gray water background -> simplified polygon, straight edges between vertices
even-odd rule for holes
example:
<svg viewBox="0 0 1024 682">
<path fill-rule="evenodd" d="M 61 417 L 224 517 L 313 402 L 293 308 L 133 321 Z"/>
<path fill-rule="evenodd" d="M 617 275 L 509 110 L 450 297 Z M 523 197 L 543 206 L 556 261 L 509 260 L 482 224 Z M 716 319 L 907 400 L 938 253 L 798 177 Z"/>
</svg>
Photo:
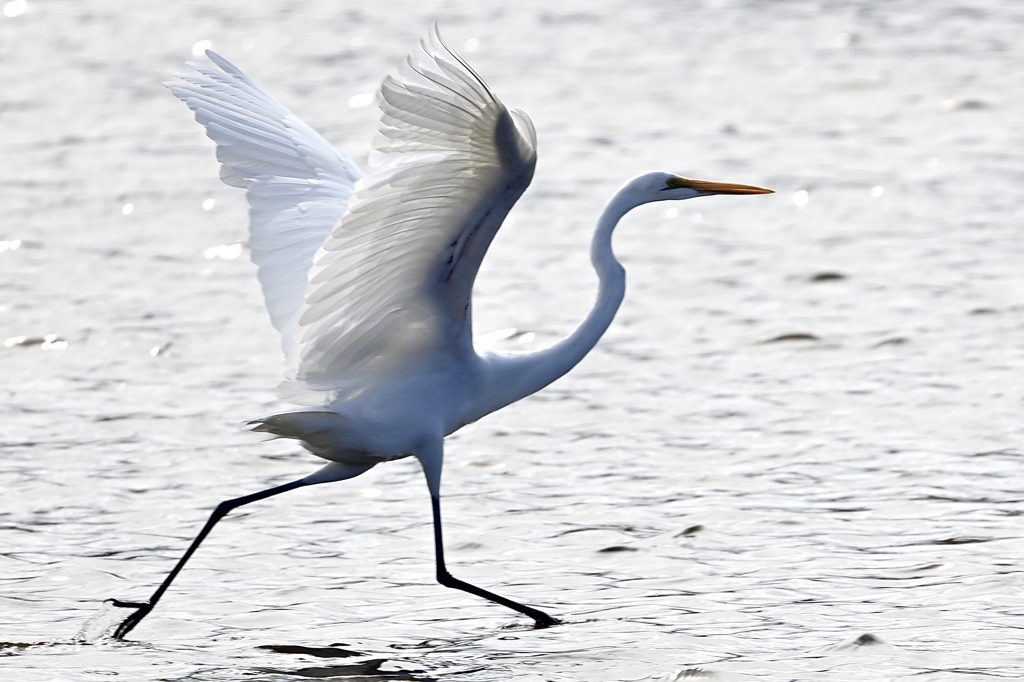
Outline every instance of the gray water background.
<svg viewBox="0 0 1024 682">
<path fill-rule="evenodd" d="M 12 680 L 287 680 L 304 679 L 619 680 L 980 680 L 1024 677 L 1024 544 L 1021 540 L 1024 330 L 1024 158 L 1024 5 L 1010 0 L 591 2 L 139 2 L 16 0 L 0 6 L 0 338 L 0 454 L 0 677 Z M 566 333 L 586 311 L 595 289 L 585 249 L 600 206 L 625 178 L 651 168 L 775 188 L 771 197 L 716 198 L 640 208 L 623 222 L 615 244 L 631 278 L 627 300 L 606 339 L 568 378 L 450 438 L 444 488 L 452 572 L 567 619 L 563 626 L 535 632 L 509 611 L 434 584 L 428 498 L 415 462 L 384 465 L 353 481 L 296 492 L 248 508 L 223 522 L 130 644 L 76 636 L 109 597 L 147 598 L 218 501 L 303 476 L 319 464 L 287 442 L 262 443 L 239 425 L 281 407 L 273 391 L 283 367 L 244 248 L 245 205 L 240 192 L 220 185 L 212 148 L 183 106 L 159 85 L 208 41 L 332 141 L 363 160 L 377 117 L 368 95 L 435 20 L 507 104 L 529 112 L 541 138 L 538 177 L 490 252 L 477 288 L 477 328 L 530 330 L 538 347 Z"/>
</svg>

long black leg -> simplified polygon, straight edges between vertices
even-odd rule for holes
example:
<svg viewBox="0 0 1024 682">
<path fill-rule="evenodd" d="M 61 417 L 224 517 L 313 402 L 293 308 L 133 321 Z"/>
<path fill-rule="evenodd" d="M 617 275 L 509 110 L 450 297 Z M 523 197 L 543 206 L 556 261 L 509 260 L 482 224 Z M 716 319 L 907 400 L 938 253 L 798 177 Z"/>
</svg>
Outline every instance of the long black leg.
<svg viewBox="0 0 1024 682">
<path fill-rule="evenodd" d="M 149 614 L 196 550 L 218 522 L 231 511 L 241 506 L 277 495 L 310 484 L 305 478 L 252 494 L 222 502 L 214 510 L 205 525 L 181 558 L 147 602 L 128 602 L 115 599 L 109 600 L 114 606 L 122 608 L 135 608 L 136 610 L 123 621 L 115 631 L 113 637 L 121 640 Z"/>
<path fill-rule="evenodd" d="M 431 498 L 432 504 L 436 560 L 437 580 L 443 586 L 461 590 L 496 603 L 528 616 L 534 620 L 536 628 L 545 628 L 559 623 L 560 621 L 541 611 L 498 595 L 456 578 L 449 573 L 445 565 L 444 556 L 440 507 L 440 499 L 432 494 Z"/>
</svg>

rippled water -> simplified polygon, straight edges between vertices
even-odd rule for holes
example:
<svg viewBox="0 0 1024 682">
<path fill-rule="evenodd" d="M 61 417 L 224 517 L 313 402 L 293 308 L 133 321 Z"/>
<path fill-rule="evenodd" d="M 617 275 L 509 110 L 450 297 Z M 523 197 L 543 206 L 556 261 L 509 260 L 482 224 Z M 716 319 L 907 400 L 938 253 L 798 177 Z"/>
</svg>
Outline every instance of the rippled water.
<svg viewBox="0 0 1024 682">
<path fill-rule="evenodd" d="M 12 0 L 0 12 L 0 339 L 12 339 L 0 351 L 0 674 L 10 680 L 460 679 L 465 680 L 970 680 L 1024 676 L 1024 561 L 1022 484 L 1024 133 L 1024 6 L 1013 2 L 690 2 L 501 2 L 391 2 L 356 8 L 330 2 L 178 3 Z M 531 329 L 539 346 L 567 331 L 586 310 L 594 284 L 584 248 L 600 205 L 624 178 L 651 167 L 775 188 L 774 197 L 705 199 L 631 213 L 616 243 L 631 276 L 627 302 L 603 343 L 573 374 L 542 393 L 462 431 L 450 440 L 445 486 L 449 561 L 455 574 L 550 610 L 567 624 L 535 632 L 508 611 L 434 584 L 427 495 L 414 463 L 398 462 L 346 483 L 300 491 L 245 509 L 221 524 L 153 615 L 124 643 L 75 639 L 108 597 L 146 598 L 218 501 L 305 475 L 318 463 L 286 443 L 261 443 L 238 424 L 274 409 L 280 356 L 243 249 L 244 199 L 218 182 L 213 152 L 187 110 L 159 86 L 205 39 L 357 158 L 365 154 L 376 116 L 366 96 L 435 19 L 506 102 L 532 114 L 542 145 L 537 181 L 490 254 L 477 294 L 480 327 Z"/>
</svg>

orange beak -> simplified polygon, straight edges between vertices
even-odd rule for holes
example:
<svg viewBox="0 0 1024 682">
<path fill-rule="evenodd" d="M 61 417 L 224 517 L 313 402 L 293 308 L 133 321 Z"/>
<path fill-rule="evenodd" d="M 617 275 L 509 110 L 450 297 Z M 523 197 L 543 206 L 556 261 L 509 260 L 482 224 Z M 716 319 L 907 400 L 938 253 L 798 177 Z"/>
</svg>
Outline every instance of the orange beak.
<svg viewBox="0 0 1024 682">
<path fill-rule="evenodd" d="M 773 193 L 773 190 L 763 188 L 755 186 L 739 184 L 688 179 L 688 185 L 693 189 L 707 195 L 743 195 L 766 194 Z"/>
</svg>

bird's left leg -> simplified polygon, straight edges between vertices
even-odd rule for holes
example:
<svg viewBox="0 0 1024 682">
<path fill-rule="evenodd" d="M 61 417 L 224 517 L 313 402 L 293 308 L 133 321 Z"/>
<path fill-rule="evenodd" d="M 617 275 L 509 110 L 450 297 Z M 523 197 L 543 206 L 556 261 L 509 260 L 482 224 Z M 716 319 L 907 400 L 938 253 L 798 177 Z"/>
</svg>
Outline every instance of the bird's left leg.
<svg viewBox="0 0 1024 682">
<path fill-rule="evenodd" d="M 431 498 L 433 517 L 436 563 L 436 576 L 439 583 L 446 587 L 458 589 L 507 607 L 528 616 L 534 620 L 536 628 L 546 628 L 561 622 L 546 613 L 537 609 L 501 596 L 454 577 L 449 573 L 445 565 L 440 506 L 439 496 L 432 493 Z"/>
<path fill-rule="evenodd" d="M 440 499 L 440 487 L 443 462 L 443 437 L 439 437 L 434 440 L 426 442 L 416 455 L 422 466 L 431 498 L 436 562 L 436 579 L 443 586 L 464 591 L 506 607 L 528 616 L 534 620 L 536 628 L 545 628 L 561 622 L 542 611 L 501 596 L 456 578 L 451 575 L 445 566 Z"/>
</svg>

